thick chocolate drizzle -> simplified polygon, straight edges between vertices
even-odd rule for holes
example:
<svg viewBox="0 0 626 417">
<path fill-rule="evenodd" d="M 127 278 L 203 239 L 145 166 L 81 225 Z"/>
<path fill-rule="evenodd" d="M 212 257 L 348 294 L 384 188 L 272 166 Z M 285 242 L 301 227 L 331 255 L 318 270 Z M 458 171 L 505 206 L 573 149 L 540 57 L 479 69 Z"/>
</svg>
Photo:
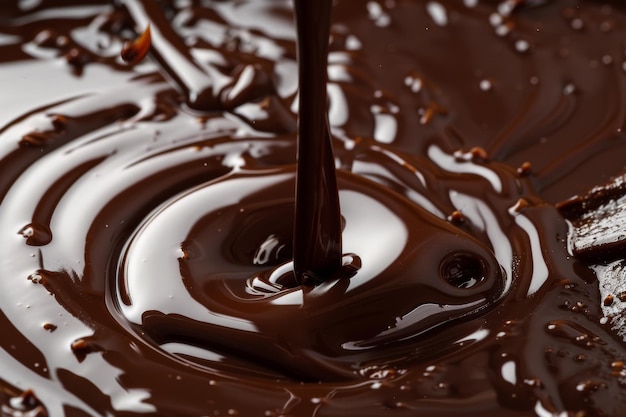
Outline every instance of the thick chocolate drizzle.
<svg viewBox="0 0 626 417">
<path fill-rule="evenodd" d="M 45 0 L 0 5 L 0 223 L 0 398 L 4 415 L 131 416 L 263 415 L 268 416 L 621 416 L 626 405 L 623 340 L 603 316 L 594 266 L 572 257 L 567 248 L 568 225 L 552 204 L 585 190 L 622 171 L 626 82 L 623 67 L 626 12 L 621 2 L 573 1 L 334 1 L 328 61 L 329 122 L 342 218 L 342 268 L 315 286 L 299 286 L 294 277 L 294 234 L 297 139 L 296 129 L 297 97 L 296 32 L 291 4 L 272 0 L 183 2 Z M 209 66 L 227 81 L 202 89 L 177 72 L 164 45 L 172 45 L 206 75 Z M 154 36 L 149 59 L 130 67 L 119 60 L 121 47 L 143 31 L 149 18 Z M 320 90 L 315 138 L 326 136 Z"/>
<path fill-rule="evenodd" d="M 305 0 L 294 0 L 298 36 L 299 102 L 298 147 L 296 193 L 296 211 L 294 227 L 294 266 L 296 278 L 300 283 L 319 283 L 336 274 L 341 266 L 341 221 L 334 160 L 326 107 L 327 103 L 327 78 L 326 73 L 332 2 L 328 0 L 313 2 Z"/>
</svg>

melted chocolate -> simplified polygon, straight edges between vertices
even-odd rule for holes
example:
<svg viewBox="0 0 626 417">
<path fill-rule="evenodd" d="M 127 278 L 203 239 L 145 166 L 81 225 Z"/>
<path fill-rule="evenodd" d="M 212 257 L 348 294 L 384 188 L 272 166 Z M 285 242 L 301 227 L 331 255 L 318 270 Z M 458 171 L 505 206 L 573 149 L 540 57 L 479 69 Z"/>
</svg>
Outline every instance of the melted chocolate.
<svg viewBox="0 0 626 417">
<path fill-rule="evenodd" d="M 626 76 L 623 68 L 626 9 L 619 1 L 334 1 L 328 60 L 329 136 L 334 152 L 342 220 L 341 269 L 316 286 L 300 286 L 293 277 L 294 237 L 297 137 L 296 128 L 297 94 L 296 31 L 291 3 L 268 0 L 224 1 L 79 1 L 43 0 L 0 5 L 0 88 L 4 98 L 0 120 L 0 392 L 3 414 L 66 416 L 210 415 L 271 416 L 621 416 L 626 403 L 620 285 L 611 286 L 611 307 L 597 277 L 623 270 L 623 265 L 598 265 L 572 257 L 567 248 L 568 224 L 553 205 L 623 171 Z M 152 38 L 148 59 L 129 66 L 119 58 L 123 45 L 144 31 L 150 19 Z M 315 127 L 318 140 L 328 132 L 322 120 Z"/>
<path fill-rule="evenodd" d="M 334 160 L 326 107 L 327 103 L 327 61 L 332 5 L 332 0 L 313 1 L 297 0 L 294 3 L 298 34 L 299 97 L 298 104 L 299 112 L 296 199 L 294 231 L 294 271 L 297 281 L 303 283 L 318 283 L 330 278 L 338 272 L 341 266 L 342 236 L 340 211 Z"/>
</svg>

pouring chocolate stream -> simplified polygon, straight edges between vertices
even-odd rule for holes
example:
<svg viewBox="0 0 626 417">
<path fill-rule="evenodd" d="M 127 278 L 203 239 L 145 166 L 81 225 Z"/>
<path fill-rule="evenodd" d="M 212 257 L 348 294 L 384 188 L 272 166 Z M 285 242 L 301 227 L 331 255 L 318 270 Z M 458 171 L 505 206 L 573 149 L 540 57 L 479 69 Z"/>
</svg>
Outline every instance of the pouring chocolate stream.
<svg viewBox="0 0 626 417">
<path fill-rule="evenodd" d="M 294 0 L 298 48 L 299 89 L 298 160 L 296 187 L 296 211 L 294 227 L 294 266 L 296 279 L 303 284 L 319 283 L 329 278 L 341 268 L 341 219 L 335 172 L 335 165 L 326 110 L 327 103 L 326 84 L 327 61 L 332 5 L 332 0 L 313 1 L 301 0 Z"/>
</svg>

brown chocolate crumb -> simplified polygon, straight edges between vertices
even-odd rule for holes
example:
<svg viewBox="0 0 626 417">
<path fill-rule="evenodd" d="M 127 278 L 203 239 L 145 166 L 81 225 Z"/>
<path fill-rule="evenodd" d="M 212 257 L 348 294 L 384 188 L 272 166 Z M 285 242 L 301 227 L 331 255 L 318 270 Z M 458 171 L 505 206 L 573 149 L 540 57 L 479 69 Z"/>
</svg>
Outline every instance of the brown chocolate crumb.
<svg viewBox="0 0 626 417">
<path fill-rule="evenodd" d="M 488 158 L 488 154 L 486 150 L 484 148 L 480 147 L 473 147 L 470 151 L 473 160 L 486 161 Z"/>
<path fill-rule="evenodd" d="M 609 306 L 613 304 L 614 300 L 614 296 L 611 294 L 610 294 L 606 296 L 603 302 L 604 306 Z"/>
<path fill-rule="evenodd" d="M 22 137 L 19 143 L 20 146 L 25 146 L 42 147 L 46 145 L 50 139 L 48 135 L 42 132 L 32 132 L 27 134 Z"/>
<path fill-rule="evenodd" d="M 54 115 L 52 118 L 51 122 L 54 128 L 57 132 L 62 132 L 66 129 L 67 123 L 67 119 L 65 116 L 61 115 Z"/>
<path fill-rule="evenodd" d="M 148 25 L 142 34 L 134 40 L 126 43 L 121 52 L 121 57 L 123 61 L 131 65 L 134 65 L 144 59 L 148 52 L 151 46 L 151 32 L 150 25 Z"/>
<path fill-rule="evenodd" d="M 46 322 L 48 323 L 44 323 L 42 327 L 46 330 L 50 332 L 54 332 L 58 327 L 59 326 Z"/>
<path fill-rule="evenodd" d="M 80 71 L 89 60 L 88 55 L 83 51 L 78 48 L 71 48 L 65 56 L 67 63 L 72 66 L 75 70 Z"/>
<path fill-rule="evenodd" d="M 420 124 L 425 125 L 429 124 L 433 117 L 435 113 L 434 109 L 431 107 L 427 107 L 424 111 L 422 116 L 420 119 Z"/>
<path fill-rule="evenodd" d="M 262 99 L 259 105 L 260 109 L 264 110 L 268 110 L 270 107 L 271 101 L 270 103 L 269 97 L 264 97 L 266 98 Z"/>
<path fill-rule="evenodd" d="M 457 225 L 461 224 L 465 222 L 465 217 L 461 211 L 455 210 L 448 218 L 448 220 L 452 223 Z"/>
<path fill-rule="evenodd" d="M 523 176 L 528 176 L 532 174 L 532 167 L 531 163 L 527 161 L 528 162 L 524 162 L 521 166 L 517 168 L 517 171 L 518 175 Z"/>
<path fill-rule="evenodd" d="M 428 125 L 433 119 L 437 114 L 447 114 L 447 110 L 435 102 L 429 102 L 425 108 L 420 109 L 420 125 Z"/>
<path fill-rule="evenodd" d="M 626 291 L 623 291 L 625 292 L 621 292 L 618 296 L 618 299 L 622 302 L 626 302 Z"/>
<path fill-rule="evenodd" d="M 83 362 L 87 355 L 92 353 L 104 351 L 101 347 L 94 343 L 90 341 L 83 339 L 78 339 L 71 343 L 71 348 L 74 354 L 79 362 Z"/>
<path fill-rule="evenodd" d="M 512 211 L 518 213 L 529 207 L 530 207 L 530 203 L 524 198 L 519 198 L 515 205 L 511 208 Z"/>
</svg>

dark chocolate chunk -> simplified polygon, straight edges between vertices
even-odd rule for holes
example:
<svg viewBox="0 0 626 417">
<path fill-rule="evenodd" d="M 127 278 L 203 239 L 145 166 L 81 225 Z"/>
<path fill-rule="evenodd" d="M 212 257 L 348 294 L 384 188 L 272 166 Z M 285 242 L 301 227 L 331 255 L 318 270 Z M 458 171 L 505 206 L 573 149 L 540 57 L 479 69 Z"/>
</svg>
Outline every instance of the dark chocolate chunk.
<svg viewBox="0 0 626 417">
<path fill-rule="evenodd" d="M 606 184 L 595 187 L 586 194 L 581 196 L 576 196 L 557 205 L 558 209 L 570 223 L 569 246 L 574 256 L 594 261 L 602 261 L 606 262 L 624 258 L 626 253 L 626 174 L 622 174 Z"/>
</svg>

